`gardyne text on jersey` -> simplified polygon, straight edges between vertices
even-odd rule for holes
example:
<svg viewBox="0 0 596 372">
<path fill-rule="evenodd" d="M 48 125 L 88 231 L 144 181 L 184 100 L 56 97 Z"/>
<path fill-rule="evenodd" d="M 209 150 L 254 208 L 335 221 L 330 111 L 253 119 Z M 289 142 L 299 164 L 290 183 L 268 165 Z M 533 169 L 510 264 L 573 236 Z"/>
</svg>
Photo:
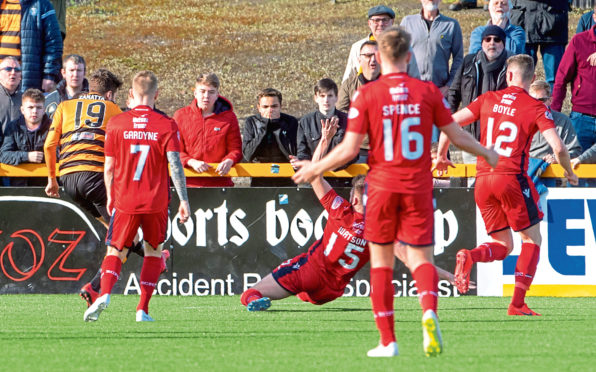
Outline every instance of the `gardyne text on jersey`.
<svg viewBox="0 0 596 372">
<path fill-rule="evenodd" d="M 127 139 L 136 140 L 134 139 L 143 140 L 158 141 L 158 132 L 149 132 L 141 131 L 127 130 L 129 131 L 124 131 L 123 134 L 124 139 Z"/>
<path fill-rule="evenodd" d="M 416 104 L 401 104 L 383 105 L 382 109 L 383 111 L 383 116 L 391 116 L 395 114 L 415 114 L 420 115 L 420 104 L 418 103 Z"/>
</svg>

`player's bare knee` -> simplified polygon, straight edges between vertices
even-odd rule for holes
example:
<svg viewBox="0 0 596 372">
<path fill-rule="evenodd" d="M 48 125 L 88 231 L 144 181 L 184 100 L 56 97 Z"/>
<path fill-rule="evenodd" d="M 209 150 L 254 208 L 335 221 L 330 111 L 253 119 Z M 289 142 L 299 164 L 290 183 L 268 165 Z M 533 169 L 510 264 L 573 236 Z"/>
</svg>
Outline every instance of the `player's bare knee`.
<svg viewBox="0 0 596 372">
<path fill-rule="evenodd" d="M 163 244 L 160 244 L 156 247 L 155 248 L 150 244 L 146 241 L 144 241 L 144 252 L 145 256 L 160 257 L 161 257 L 162 250 Z"/>
<path fill-rule="evenodd" d="M 121 251 L 116 248 L 112 246 L 108 246 L 107 249 L 107 256 L 117 256 L 123 263 L 126 258 L 128 249 L 125 248 L 121 250 Z"/>
<path fill-rule="evenodd" d="M 520 234 L 523 243 L 529 243 L 534 244 L 540 246 L 542 241 L 541 235 L 540 233 L 539 224 L 536 224 L 520 232 Z"/>
</svg>

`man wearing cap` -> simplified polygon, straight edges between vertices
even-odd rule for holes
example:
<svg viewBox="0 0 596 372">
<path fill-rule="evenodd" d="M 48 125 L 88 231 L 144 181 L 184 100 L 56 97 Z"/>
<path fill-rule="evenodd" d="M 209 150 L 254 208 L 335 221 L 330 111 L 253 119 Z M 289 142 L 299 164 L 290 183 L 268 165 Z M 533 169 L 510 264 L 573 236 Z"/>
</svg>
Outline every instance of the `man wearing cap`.
<svg viewBox="0 0 596 372">
<path fill-rule="evenodd" d="M 513 54 L 504 48 L 506 35 L 503 29 L 494 25 L 489 25 L 484 30 L 482 34 L 481 50 L 477 52 L 466 55 L 462 65 L 457 71 L 450 87 L 447 99 L 454 114 L 460 107 L 464 108 L 482 94 L 488 91 L 497 91 L 507 87 L 506 78 L 506 59 Z M 476 139 L 480 141 L 480 126 L 478 120 L 462 129 L 471 133 Z M 463 160 L 464 164 L 472 164 L 476 162 L 475 156 L 462 151 Z"/>
<path fill-rule="evenodd" d="M 359 71 L 359 57 L 361 48 L 363 43 L 368 40 L 374 41 L 383 31 L 393 25 L 395 17 L 394 11 L 390 8 L 384 5 L 378 5 L 369 9 L 368 14 L 368 23 L 371 33 L 366 37 L 352 44 L 342 82 L 348 79 L 350 75 L 353 71 Z M 407 70 L 408 75 L 412 77 L 419 78 L 420 76 L 415 56 L 412 54 Z"/>
<path fill-rule="evenodd" d="M 457 20 L 440 14 L 438 7 L 440 0 L 421 0 L 422 8 L 418 14 L 410 15 L 403 18 L 401 24 L 412 36 L 412 47 L 417 63 L 421 81 L 431 81 L 440 89 L 444 96 L 447 96 L 448 90 L 456 73 L 463 61 L 463 41 L 461 28 Z M 449 64 L 450 58 L 454 58 L 450 67 Z"/>
</svg>

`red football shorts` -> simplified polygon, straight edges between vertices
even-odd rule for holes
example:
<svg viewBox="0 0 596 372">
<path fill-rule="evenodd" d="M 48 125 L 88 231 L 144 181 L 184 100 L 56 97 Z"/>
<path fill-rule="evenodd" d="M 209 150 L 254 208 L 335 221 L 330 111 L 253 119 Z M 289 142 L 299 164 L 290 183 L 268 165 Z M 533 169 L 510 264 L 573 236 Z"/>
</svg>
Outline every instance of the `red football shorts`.
<svg viewBox="0 0 596 372">
<path fill-rule="evenodd" d="M 488 234 L 500 231 L 510 227 L 515 231 L 520 231 L 528 228 L 542 221 L 543 214 L 538 205 L 539 196 L 531 179 L 526 174 L 510 175 L 495 174 L 493 175 L 482 175 L 477 178 L 475 185 L 475 199 L 486 227 Z"/>
<path fill-rule="evenodd" d="M 389 244 L 397 240 L 405 244 L 413 246 L 426 246 L 434 244 L 434 205 L 432 191 L 410 194 L 399 193 L 377 189 L 368 185 L 366 191 L 364 239 L 379 244 Z"/>
<path fill-rule="evenodd" d="M 334 277 L 326 277 L 325 273 L 314 261 L 314 256 L 304 253 L 286 261 L 273 270 L 272 275 L 279 285 L 304 301 L 308 301 L 314 304 L 319 305 L 329 302 L 343 295 L 344 287 L 340 290 L 331 288 L 329 284 L 336 281 Z"/>
<path fill-rule="evenodd" d="M 166 235 L 169 216 L 167 208 L 161 212 L 146 214 L 128 214 L 115 210 L 111 218 L 106 240 L 106 244 L 115 248 L 121 250 L 125 247 L 129 247 L 133 245 L 133 240 L 140 226 L 143 232 L 143 240 L 149 243 L 153 248 L 157 248 L 158 245 L 164 242 Z"/>
</svg>

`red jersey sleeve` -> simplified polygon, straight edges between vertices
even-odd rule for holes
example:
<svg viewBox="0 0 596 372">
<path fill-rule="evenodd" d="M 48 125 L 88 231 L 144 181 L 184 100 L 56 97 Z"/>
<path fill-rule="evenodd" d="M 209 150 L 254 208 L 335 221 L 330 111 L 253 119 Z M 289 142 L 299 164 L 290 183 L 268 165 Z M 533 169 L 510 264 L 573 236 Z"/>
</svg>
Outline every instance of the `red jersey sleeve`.
<svg viewBox="0 0 596 372">
<path fill-rule="evenodd" d="M 325 210 L 329 213 L 329 217 L 335 217 L 343 215 L 344 210 L 351 206 L 349 202 L 340 196 L 332 189 L 320 199 L 320 201 Z"/>
<path fill-rule="evenodd" d="M 552 113 L 548 107 L 544 106 L 545 107 L 541 107 L 537 110 L 536 117 L 536 122 L 540 132 L 542 132 L 548 129 L 555 128 L 554 120 Z"/>
<path fill-rule="evenodd" d="M 166 152 L 180 152 L 180 139 L 179 141 L 180 136 L 176 122 L 172 119 L 170 125 L 170 130 L 166 137 L 165 146 Z"/>
<path fill-rule="evenodd" d="M 439 89 L 433 84 L 431 89 L 432 93 L 433 105 L 432 104 L 433 109 L 434 123 L 437 127 L 440 127 L 451 124 L 454 121 L 451 115 L 450 107 L 447 101 L 443 96 Z"/>
<path fill-rule="evenodd" d="M 465 107 L 468 109 L 472 112 L 475 118 L 475 120 L 478 120 L 480 116 L 481 108 L 484 101 L 484 95 L 482 95 L 478 97 L 467 106 Z"/>
<path fill-rule="evenodd" d="M 363 134 L 367 133 L 369 123 L 368 119 L 366 98 L 361 89 L 357 90 L 352 99 L 352 102 L 348 114 L 348 120 L 347 131 Z"/>
</svg>

